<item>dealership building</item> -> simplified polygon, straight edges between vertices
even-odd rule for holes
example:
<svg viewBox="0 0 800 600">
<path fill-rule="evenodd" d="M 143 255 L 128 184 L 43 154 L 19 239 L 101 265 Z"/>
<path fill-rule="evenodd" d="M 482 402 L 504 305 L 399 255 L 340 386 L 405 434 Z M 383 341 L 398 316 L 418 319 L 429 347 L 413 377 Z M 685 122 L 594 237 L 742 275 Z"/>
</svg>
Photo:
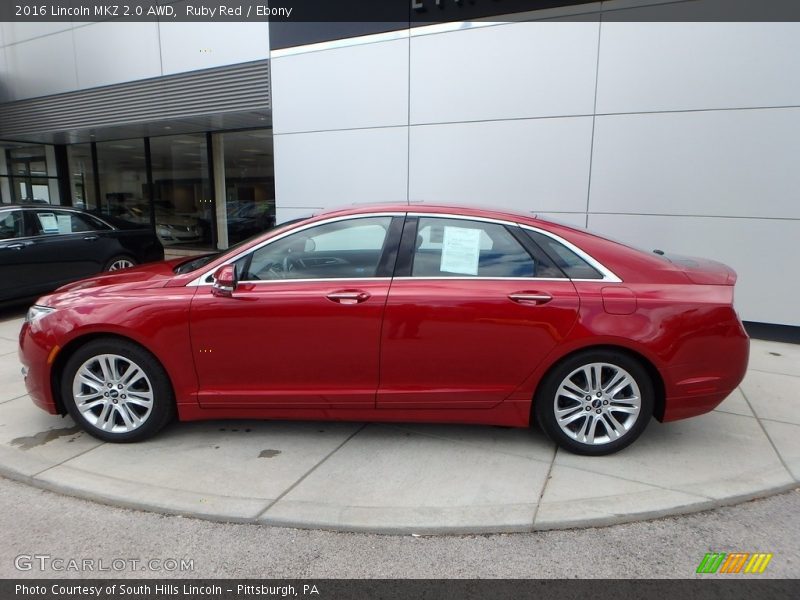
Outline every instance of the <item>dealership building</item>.
<svg viewBox="0 0 800 600">
<path fill-rule="evenodd" d="M 739 273 L 735 302 L 743 320 L 800 327 L 798 262 L 800 254 L 800 25 L 797 21 L 702 20 L 703 9 L 720 5 L 720 0 L 487 3 L 502 17 L 465 22 L 457 1 L 403 0 L 415 15 L 447 10 L 445 23 L 380 22 L 314 23 L 127 21 L 0 22 L 0 201 L 47 203 L 82 207 L 154 227 L 169 251 L 181 253 L 228 246 L 276 223 L 331 207 L 368 202 L 432 202 L 477 204 L 518 210 L 588 228 L 643 248 L 718 259 Z M 667 6 L 685 11 L 685 18 L 670 20 L 662 14 Z"/>
</svg>

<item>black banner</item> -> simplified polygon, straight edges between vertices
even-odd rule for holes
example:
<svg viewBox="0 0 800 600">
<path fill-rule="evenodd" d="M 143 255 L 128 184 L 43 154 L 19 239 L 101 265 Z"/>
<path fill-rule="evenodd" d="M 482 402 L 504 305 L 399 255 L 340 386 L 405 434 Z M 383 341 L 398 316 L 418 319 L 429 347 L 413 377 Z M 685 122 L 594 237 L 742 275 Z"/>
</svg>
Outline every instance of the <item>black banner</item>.
<svg viewBox="0 0 800 600">
<path fill-rule="evenodd" d="M 613 21 L 800 21 L 800 3 L 795 0 L 691 0 L 662 4 L 652 4 L 646 0 L 607 6 L 593 0 L 3 0 L 0 4 L 0 21 L 12 22 L 113 21 L 208 22 L 245 21 L 278 23 L 391 23 L 401 26 L 410 26 L 479 19 L 504 21 L 519 15 L 522 19 L 597 18 Z"/>
<path fill-rule="evenodd" d="M 532 597 L 541 600 L 566 600 L 590 598 L 594 600 L 644 599 L 651 600 L 699 599 L 740 600 L 779 600 L 800 598 L 798 580 L 747 579 L 734 575 L 724 579 L 670 580 L 332 580 L 328 579 L 312 580 L 81 580 L 0 580 L 0 597 L 4 600 L 18 599 L 37 600 L 185 600 L 189 599 L 222 600 L 301 598 L 308 600 L 455 600 L 467 599 L 518 600 Z"/>
</svg>

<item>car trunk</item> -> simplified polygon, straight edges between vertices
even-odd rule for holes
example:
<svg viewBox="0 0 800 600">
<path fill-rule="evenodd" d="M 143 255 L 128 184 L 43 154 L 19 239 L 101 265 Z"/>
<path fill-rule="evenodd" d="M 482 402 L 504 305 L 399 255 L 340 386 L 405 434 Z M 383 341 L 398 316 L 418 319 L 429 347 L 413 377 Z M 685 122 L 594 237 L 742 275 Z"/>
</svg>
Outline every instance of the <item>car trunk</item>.
<svg viewBox="0 0 800 600">
<path fill-rule="evenodd" d="M 736 272 L 725 264 L 708 259 L 669 254 L 665 254 L 662 256 L 677 267 L 681 268 L 687 276 L 692 282 L 697 284 L 718 285 L 727 285 L 732 286 L 736 283 L 737 277 Z"/>
</svg>

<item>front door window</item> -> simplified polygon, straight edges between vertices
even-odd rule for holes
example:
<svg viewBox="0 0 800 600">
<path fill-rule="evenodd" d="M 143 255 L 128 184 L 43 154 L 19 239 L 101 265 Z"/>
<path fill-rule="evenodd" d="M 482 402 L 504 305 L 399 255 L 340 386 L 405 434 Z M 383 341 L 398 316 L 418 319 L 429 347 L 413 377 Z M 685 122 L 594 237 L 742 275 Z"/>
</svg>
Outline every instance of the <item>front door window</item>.
<svg viewBox="0 0 800 600">
<path fill-rule="evenodd" d="M 325 224 L 303 230 L 266 245 L 239 261 L 237 268 L 243 281 L 294 279 L 345 279 L 376 277 L 392 217 L 380 216 L 345 220 Z"/>
</svg>

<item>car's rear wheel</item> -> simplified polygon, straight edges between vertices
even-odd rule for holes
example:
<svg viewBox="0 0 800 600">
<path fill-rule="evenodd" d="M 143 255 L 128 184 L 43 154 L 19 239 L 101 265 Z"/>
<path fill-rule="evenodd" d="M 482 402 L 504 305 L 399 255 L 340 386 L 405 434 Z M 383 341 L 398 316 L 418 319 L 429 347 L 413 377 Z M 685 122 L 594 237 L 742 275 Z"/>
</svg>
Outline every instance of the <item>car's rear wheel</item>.
<svg viewBox="0 0 800 600">
<path fill-rule="evenodd" d="M 654 399 L 654 388 L 650 377 L 639 361 L 624 353 L 607 350 L 583 352 L 569 358 L 555 367 L 544 379 L 537 392 L 534 405 L 536 419 L 547 435 L 560 446 L 574 453 L 586 455 L 607 455 L 623 449 L 636 440 L 645 429 L 653 413 Z"/>
<path fill-rule="evenodd" d="M 102 440 L 114 442 L 131 442 L 143 440 L 156 434 L 174 415 L 174 401 L 170 382 L 164 369 L 152 355 L 140 346 L 124 340 L 103 339 L 92 341 L 81 347 L 69 358 L 64 368 L 61 384 L 62 397 L 69 413 L 76 422 L 90 434 Z"/>
<path fill-rule="evenodd" d="M 135 260 L 129 256 L 119 255 L 121 256 L 116 256 L 109 260 L 105 267 L 105 271 L 115 271 L 129 268 L 133 267 L 137 264 Z"/>
</svg>

